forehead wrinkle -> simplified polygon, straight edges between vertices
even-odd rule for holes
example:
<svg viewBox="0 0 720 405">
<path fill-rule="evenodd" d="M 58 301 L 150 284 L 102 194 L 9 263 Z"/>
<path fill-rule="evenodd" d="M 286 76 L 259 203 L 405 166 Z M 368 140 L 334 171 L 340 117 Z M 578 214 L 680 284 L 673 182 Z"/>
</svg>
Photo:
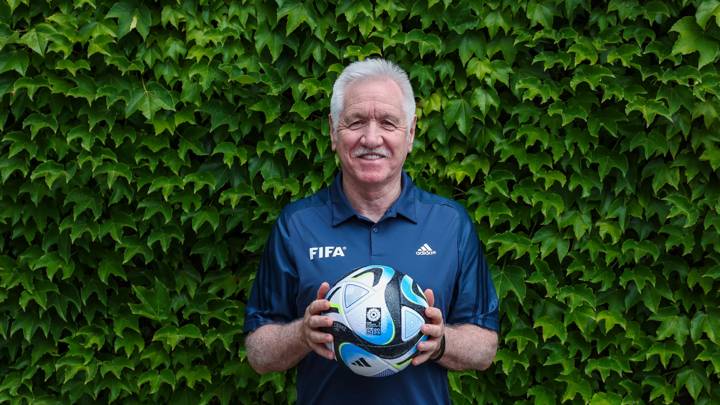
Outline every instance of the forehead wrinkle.
<svg viewBox="0 0 720 405">
<path fill-rule="evenodd" d="M 376 120 L 389 119 L 402 122 L 403 121 L 404 114 L 393 105 L 385 103 L 380 103 L 383 105 L 378 105 L 374 102 L 360 101 L 359 102 L 348 105 L 343 113 L 344 120 L 360 118 L 366 119 L 371 117 L 376 119 Z M 383 107 L 390 107 L 388 108 L 381 108 Z"/>
</svg>

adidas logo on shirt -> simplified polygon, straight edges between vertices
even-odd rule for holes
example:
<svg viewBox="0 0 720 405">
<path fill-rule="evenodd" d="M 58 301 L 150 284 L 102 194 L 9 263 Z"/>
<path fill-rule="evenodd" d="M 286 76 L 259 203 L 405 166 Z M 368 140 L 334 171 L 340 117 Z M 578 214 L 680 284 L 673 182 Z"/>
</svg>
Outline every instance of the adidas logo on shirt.
<svg viewBox="0 0 720 405">
<path fill-rule="evenodd" d="M 416 255 L 434 255 L 438 253 L 430 247 L 427 243 L 425 243 L 416 251 Z"/>
</svg>

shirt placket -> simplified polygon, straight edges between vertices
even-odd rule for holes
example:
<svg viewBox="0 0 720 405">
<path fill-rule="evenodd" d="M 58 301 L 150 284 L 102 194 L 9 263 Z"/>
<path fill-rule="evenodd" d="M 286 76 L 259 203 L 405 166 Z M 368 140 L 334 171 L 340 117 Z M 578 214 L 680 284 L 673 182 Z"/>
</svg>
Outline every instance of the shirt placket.
<svg viewBox="0 0 720 405">
<path fill-rule="evenodd" d="M 381 227 L 380 223 L 374 223 L 369 228 L 370 252 L 371 258 L 377 257 L 381 255 L 381 245 L 380 241 Z"/>
</svg>

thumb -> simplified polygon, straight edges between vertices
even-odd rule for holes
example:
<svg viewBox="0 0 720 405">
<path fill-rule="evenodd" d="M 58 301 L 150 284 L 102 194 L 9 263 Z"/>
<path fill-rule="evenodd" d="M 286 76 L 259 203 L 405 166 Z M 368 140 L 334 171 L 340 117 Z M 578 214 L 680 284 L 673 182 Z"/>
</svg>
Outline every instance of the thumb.
<svg viewBox="0 0 720 405">
<path fill-rule="evenodd" d="M 324 299 L 326 295 L 330 288 L 329 283 L 325 282 L 323 282 L 318 289 L 316 299 Z"/>
<path fill-rule="evenodd" d="M 434 294 L 432 290 L 430 289 L 426 289 L 424 292 L 425 296 L 427 300 L 429 308 L 434 306 Z"/>
</svg>

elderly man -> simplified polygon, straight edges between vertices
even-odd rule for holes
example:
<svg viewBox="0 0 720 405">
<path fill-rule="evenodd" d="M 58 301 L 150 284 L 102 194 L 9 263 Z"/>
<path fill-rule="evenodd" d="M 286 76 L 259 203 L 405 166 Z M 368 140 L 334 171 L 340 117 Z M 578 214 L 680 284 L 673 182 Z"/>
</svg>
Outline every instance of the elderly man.
<svg viewBox="0 0 720 405">
<path fill-rule="evenodd" d="M 418 189 L 401 169 L 414 141 L 416 120 L 413 90 L 405 72 L 393 63 L 380 59 L 370 59 L 347 66 L 334 84 L 329 118 L 332 146 L 341 163 L 341 170 L 330 187 L 286 207 L 278 218 L 266 247 L 247 307 L 245 324 L 247 356 L 252 367 L 260 373 L 285 370 L 298 365 L 298 403 L 380 403 L 435 404 L 450 403 L 446 370 L 488 369 L 497 351 L 498 301 L 478 239 L 470 219 L 463 208 L 457 203 Z M 420 328 L 429 339 L 418 344 L 418 352 L 410 367 L 395 375 L 383 379 L 357 376 L 333 360 L 333 353 L 325 347 L 334 337 L 323 331 L 333 323 L 321 313 L 329 309 L 329 302 L 324 299 L 329 287 L 328 281 L 336 281 L 351 270 L 370 264 L 388 265 L 409 275 L 424 287 L 430 306 L 425 312 L 429 321 Z M 319 249 L 336 253 L 329 255 L 311 254 Z"/>
</svg>

